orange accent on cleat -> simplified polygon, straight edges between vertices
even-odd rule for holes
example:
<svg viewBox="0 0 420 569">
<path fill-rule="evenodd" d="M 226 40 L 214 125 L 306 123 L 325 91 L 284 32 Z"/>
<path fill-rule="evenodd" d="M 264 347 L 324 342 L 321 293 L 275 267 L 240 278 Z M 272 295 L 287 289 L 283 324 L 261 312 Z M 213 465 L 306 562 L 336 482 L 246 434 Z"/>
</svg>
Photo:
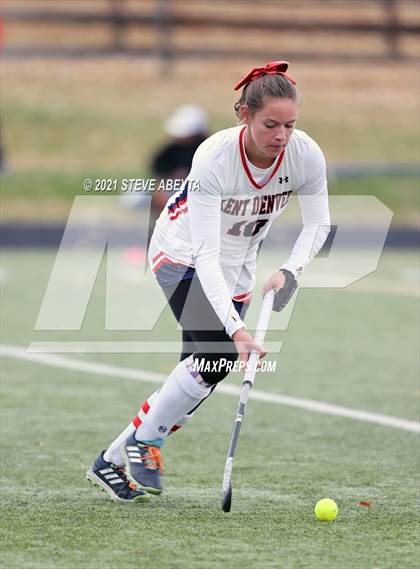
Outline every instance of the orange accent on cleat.
<svg viewBox="0 0 420 569">
<path fill-rule="evenodd" d="M 141 456 L 146 468 L 153 470 L 159 470 L 159 474 L 163 474 L 163 463 L 161 455 L 160 448 L 152 446 L 148 446 L 149 454 Z"/>
</svg>

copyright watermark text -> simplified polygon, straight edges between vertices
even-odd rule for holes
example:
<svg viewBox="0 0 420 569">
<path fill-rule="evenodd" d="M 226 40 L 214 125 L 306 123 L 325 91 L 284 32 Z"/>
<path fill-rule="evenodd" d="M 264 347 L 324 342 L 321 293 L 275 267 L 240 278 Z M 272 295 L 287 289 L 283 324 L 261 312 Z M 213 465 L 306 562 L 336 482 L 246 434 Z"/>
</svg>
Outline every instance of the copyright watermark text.
<svg viewBox="0 0 420 569">
<path fill-rule="evenodd" d="M 162 191 L 170 192 L 177 191 L 181 189 L 185 181 L 184 179 L 166 179 L 144 178 L 126 178 L 122 179 L 114 178 L 85 178 L 82 185 L 85 192 L 111 192 L 134 193 Z M 189 180 L 188 188 L 190 192 L 199 190 L 199 180 Z"/>
</svg>

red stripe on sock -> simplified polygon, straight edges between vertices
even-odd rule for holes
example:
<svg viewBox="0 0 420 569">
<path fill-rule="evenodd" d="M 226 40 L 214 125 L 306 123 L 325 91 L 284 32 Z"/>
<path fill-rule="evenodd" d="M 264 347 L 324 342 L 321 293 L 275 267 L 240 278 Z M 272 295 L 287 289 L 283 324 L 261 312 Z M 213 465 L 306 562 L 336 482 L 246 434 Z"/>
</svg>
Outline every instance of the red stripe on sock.
<svg viewBox="0 0 420 569">
<path fill-rule="evenodd" d="M 148 400 L 145 400 L 141 408 L 141 412 L 142 411 L 146 414 L 147 414 L 150 408 L 150 404 L 149 404 Z M 133 419 L 133 421 L 132 422 L 135 428 L 138 428 L 142 423 L 142 421 L 138 415 Z"/>
</svg>

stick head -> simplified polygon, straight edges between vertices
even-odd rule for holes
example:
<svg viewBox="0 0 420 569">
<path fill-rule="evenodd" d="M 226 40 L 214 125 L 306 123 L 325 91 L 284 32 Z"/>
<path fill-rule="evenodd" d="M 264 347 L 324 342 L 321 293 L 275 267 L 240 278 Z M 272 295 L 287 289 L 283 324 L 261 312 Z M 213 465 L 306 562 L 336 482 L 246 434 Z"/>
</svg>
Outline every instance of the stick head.
<svg viewBox="0 0 420 569">
<path fill-rule="evenodd" d="M 233 485 L 229 484 L 228 488 L 222 492 L 221 503 L 222 510 L 227 513 L 230 512 L 231 507 L 232 495 L 232 486 Z"/>
</svg>

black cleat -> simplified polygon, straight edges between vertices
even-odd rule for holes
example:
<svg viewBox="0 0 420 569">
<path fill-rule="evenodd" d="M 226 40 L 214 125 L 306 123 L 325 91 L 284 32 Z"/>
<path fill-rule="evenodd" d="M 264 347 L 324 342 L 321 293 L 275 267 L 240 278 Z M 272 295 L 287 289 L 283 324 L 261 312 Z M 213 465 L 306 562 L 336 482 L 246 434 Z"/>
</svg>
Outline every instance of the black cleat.
<svg viewBox="0 0 420 569">
<path fill-rule="evenodd" d="M 160 448 L 137 441 L 132 434 L 127 440 L 122 450 L 123 457 L 125 461 L 127 478 L 144 490 L 152 494 L 161 494 L 163 489 L 161 479 L 163 472 L 160 452 Z"/>
<path fill-rule="evenodd" d="M 135 502 L 146 501 L 151 498 L 146 492 L 130 482 L 127 478 L 123 467 L 114 465 L 113 463 L 105 461 L 103 457 L 104 450 L 95 461 L 91 468 L 86 473 L 87 479 L 99 486 L 109 494 L 112 500 L 119 502 Z"/>
</svg>

